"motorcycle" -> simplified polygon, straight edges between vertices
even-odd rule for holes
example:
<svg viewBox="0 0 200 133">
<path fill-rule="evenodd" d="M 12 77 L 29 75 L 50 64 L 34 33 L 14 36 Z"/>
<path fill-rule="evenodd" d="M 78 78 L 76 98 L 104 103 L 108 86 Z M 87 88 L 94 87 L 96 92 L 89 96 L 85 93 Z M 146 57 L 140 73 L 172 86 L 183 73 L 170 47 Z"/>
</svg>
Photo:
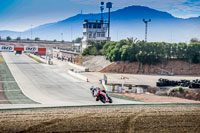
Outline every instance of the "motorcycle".
<svg viewBox="0 0 200 133">
<path fill-rule="evenodd" d="M 95 98 L 96 96 L 96 101 L 100 101 L 99 100 L 103 103 L 108 103 L 106 102 L 111 103 L 113 102 L 111 98 L 105 91 L 106 90 L 101 91 L 100 89 L 93 89 L 95 90 L 91 90 L 94 92 L 92 93 Z"/>
</svg>

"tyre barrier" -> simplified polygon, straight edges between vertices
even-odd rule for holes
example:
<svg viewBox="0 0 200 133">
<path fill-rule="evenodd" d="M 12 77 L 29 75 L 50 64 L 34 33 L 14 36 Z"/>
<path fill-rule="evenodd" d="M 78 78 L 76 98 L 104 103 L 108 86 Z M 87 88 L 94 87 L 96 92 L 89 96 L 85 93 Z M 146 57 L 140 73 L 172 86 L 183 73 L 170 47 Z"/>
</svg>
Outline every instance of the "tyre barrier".
<svg viewBox="0 0 200 133">
<path fill-rule="evenodd" d="M 196 79 L 196 80 L 189 81 L 191 80 L 181 80 L 177 81 L 165 79 L 160 78 L 158 81 L 157 83 L 156 81 L 156 85 L 159 87 L 174 86 L 179 86 L 193 88 L 200 88 L 200 80 Z"/>
</svg>

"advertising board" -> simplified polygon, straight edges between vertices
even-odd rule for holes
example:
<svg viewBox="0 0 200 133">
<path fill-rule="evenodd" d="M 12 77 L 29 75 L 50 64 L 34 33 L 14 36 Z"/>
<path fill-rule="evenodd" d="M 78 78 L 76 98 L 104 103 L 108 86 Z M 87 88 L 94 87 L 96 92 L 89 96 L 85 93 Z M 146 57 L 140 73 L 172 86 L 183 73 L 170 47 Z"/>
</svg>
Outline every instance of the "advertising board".
<svg viewBox="0 0 200 133">
<path fill-rule="evenodd" d="M 13 52 L 14 50 L 14 45 L 0 45 L 0 51 L 3 52 Z"/>
<path fill-rule="evenodd" d="M 38 46 L 24 46 L 24 51 L 26 52 L 35 53 L 33 52 L 38 52 Z"/>
</svg>

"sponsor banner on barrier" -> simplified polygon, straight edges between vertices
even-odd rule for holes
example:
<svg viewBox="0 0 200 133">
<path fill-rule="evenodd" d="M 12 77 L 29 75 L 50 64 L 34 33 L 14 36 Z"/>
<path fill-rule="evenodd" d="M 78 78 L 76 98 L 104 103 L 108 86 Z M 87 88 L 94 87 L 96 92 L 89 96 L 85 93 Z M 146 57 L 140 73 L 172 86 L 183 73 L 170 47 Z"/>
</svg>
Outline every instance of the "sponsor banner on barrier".
<svg viewBox="0 0 200 133">
<path fill-rule="evenodd" d="M 14 50 L 14 45 L 0 45 L 0 51 L 3 52 L 13 52 Z"/>
<path fill-rule="evenodd" d="M 24 46 L 24 51 L 27 52 L 32 52 L 30 53 L 38 52 L 38 46 Z"/>
</svg>

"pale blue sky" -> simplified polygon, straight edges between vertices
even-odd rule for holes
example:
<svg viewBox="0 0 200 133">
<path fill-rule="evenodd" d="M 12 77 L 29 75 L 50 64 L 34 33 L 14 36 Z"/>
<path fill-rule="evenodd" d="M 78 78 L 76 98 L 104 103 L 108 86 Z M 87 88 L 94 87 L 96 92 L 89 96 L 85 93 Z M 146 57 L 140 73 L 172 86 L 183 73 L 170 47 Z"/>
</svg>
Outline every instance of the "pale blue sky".
<svg viewBox="0 0 200 133">
<path fill-rule="evenodd" d="M 95 13 L 100 12 L 99 8 L 99 4 L 102 0 L 0 0 L 0 30 L 8 30 L 23 31 L 30 28 L 31 26 L 35 27 L 46 23 L 59 21 L 75 15 L 81 12 L 81 8 L 84 14 L 87 13 Z M 116 10 L 128 6 L 133 5 L 137 5 L 148 6 L 148 7 L 171 13 L 174 16 L 183 18 L 194 17 L 200 16 L 200 0 L 110 0 L 113 4 L 113 9 L 111 10 Z M 108 2 L 108 0 L 104 0 L 104 2 Z"/>
</svg>

